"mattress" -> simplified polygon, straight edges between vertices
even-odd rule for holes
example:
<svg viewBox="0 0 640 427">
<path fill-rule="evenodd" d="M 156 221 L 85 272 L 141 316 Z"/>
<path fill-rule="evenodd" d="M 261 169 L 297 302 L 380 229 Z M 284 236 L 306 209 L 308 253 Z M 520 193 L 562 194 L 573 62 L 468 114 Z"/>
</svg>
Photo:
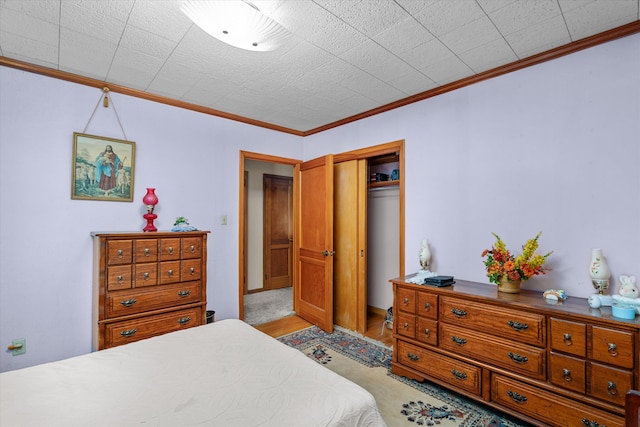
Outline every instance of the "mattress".
<svg viewBox="0 0 640 427">
<path fill-rule="evenodd" d="M 17 426 L 127 426 L 137 425 L 158 426 L 330 426 L 385 426 L 373 396 L 366 390 L 313 361 L 302 353 L 279 342 L 239 320 L 224 320 L 184 330 L 81 356 L 0 374 L 0 425 L 4 427 Z"/>
</svg>

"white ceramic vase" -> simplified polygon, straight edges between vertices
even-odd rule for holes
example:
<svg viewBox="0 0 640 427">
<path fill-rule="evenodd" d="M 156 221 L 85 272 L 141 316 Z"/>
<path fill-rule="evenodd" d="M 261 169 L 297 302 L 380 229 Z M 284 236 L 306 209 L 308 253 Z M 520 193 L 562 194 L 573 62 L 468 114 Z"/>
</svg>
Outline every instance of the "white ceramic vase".
<svg viewBox="0 0 640 427">
<path fill-rule="evenodd" d="M 420 263 L 422 270 L 428 270 L 429 268 L 431 257 L 431 252 L 429 247 L 428 240 L 423 240 L 421 249 L 419 253 L 419 257 Z"/>
<path fill-rule="evenodd" d="M 608 289 L 609 285 L 610 270 L 606 261 L 600 248 L 592 249 L 592 254 L 589 272 L 592 279 L 592 283 L 598 294 L 603 295 L 606 290 Z"/>
</svg>

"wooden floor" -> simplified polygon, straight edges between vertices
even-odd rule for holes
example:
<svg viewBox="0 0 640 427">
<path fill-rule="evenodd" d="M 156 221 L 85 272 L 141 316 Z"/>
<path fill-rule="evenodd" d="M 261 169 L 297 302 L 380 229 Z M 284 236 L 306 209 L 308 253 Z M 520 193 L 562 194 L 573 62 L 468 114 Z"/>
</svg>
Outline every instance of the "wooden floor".
<svg viewBox="0 0 640 427">
<path fill-rule="evenodd" d="M 267 323 L 255 326 L 255 328 L 273 337 L 279 337 L 314 325 L 295 315 Z M 364 335 L 369 338 L 379 341 L 388 346 L 392 346 L 392 330 L 385 327 L 383 331 L 382 327 L 384 320 L 384 314 L 370 311 L 368 314 L 368 329 Z"/>
</svg>

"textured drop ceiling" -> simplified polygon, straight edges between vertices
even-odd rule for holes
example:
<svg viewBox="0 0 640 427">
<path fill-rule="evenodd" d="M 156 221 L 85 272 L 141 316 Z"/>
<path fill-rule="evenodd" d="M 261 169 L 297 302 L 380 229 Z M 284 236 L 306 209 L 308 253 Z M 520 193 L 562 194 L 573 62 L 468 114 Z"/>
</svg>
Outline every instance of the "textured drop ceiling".
<svg viewBox="0 0 640 427">
<path fill-rule="evenodd" d="M 0 56 L 110 83 L 302 132 L 312 130 L 479 73 L 639 20 L 640 0 L 251 0 L 260 10 L 280 23 L 294 34 L 280 49 L 270 52 L 248 52 L 229 46 L 209 36 L 181 13 L 179 0 L 0 0 Z"/>
</svg>

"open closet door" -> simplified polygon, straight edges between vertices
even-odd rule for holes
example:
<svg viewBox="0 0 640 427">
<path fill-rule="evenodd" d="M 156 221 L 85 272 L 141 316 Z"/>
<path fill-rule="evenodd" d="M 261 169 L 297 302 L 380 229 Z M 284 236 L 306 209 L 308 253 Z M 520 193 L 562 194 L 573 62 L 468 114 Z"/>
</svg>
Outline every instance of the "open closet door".
<svg viewBox="0 0 640 427">
<path fill-rule="evenodd" d="M 294 191 L 297 198 L 295 218 L 296 232 L 294 237 L 295 253 L 294 309 L 299 316 L 328 332 L 333 332 L 333 180 L 334 176 L 333 163 L 333 154 L 296 165 L 294 174 L 298 177 Z"/>
</svg>

